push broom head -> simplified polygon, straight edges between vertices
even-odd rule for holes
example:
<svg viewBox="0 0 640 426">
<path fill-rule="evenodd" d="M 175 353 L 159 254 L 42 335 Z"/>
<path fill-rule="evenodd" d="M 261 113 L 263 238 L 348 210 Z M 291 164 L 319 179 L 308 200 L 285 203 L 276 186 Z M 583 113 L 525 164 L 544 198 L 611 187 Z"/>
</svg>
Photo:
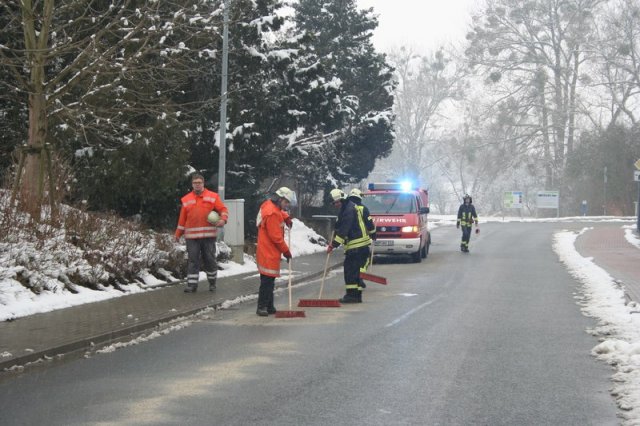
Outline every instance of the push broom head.
<svg viewBox="0 0 640 426">
<path fill-rule="evenodd" d="M 306 316 L 304 311 L 294 311 L 290 310 L 286 311 L 278 310 L 275 314 L 275 318 L 293 318 L 304 317 Z"/>
<path fill-rule="evenodd" d="M 384 277 L 368 273 L 360 272 L 359 276 L 360 276 L 361 279 L 374 282 L 379 284 L 386 285 L 387 285 L 387 279 Z"/>
<path fill-rule="evenodd" d="M 340 307 L 341 305 L 338 299 L 300 299 L 297 307 Z"/>
</svg>

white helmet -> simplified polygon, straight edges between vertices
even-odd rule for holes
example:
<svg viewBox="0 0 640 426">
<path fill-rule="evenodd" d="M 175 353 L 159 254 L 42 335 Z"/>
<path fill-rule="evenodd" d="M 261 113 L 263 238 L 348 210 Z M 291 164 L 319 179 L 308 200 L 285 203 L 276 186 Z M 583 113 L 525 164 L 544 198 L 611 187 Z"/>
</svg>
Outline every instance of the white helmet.
<svg viewBox="0 0 640 426">
<path fill-rule="evenodd" d="M 355 188 L 351 190 L 349 195 L 350 197 L 354 197 L 360 199 L 362 199 L 362 192 L 360 189 L 356 188 Z"/>
<path fill-rule="evenodd" d="M 216 224 L 220 219 L 220 215 L 214 210 L 213 210 L 208 214 L 207 219 L 207 221 L 211 224 Z"/>
<path fill-rule="evenodd" d="M 287 187 L 282 187 L 275 191 L 276 196 L 277 195 L 285 199 L 289 202 L 292 207 L 295 207 L 297 204 L 297 199 L 295 191 L 293 191 Z"/>
<path fill-rule="evenodd" d="M 330 195 L 334 203 L 335 202 L 340 201 L 346 199 L 346 197 L 345 193 L 341 190 L 337 188 L 330 190 Z"/>
</svg>

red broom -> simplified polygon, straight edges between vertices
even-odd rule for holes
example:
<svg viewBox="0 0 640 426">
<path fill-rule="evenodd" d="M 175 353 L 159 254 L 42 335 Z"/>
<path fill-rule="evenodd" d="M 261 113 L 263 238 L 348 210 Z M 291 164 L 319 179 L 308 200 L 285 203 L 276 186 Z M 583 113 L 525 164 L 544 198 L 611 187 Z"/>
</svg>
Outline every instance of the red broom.
<svg viewBox="0 0 640 426">
<path fill-rule="evenodd" d="M 338 299 L 322 299 L 322 294 L 325 280 L 328 268 L 328 264 L 331 253 L 329 252 L 327 255 L 324 267 L 324 271 L 321 283 L 318 299 L 300 299 L 297 307 L 340 307 L 341 305 Z"/>
<path fill-rule="evenodd" d="M 361 279 L 374 282 L 379 284 L 386 285 L 387 285 L 387 279 L 384 277 L 372 274 L 373 273 L 360 272 L 359 276 L 360 276 Z M 374 252 L 374 248 L 375 244 L 371 244 L 371 253 L 369 270 L 371 271 L 373 263 Z"/>
<path fill-rule="evenodd" d="M 275 318 L 289 318 L 306 317 L 305 312 L 303 311 L 296 311 L 292 310 L 292 260 L 290 259 L 288 260 L 289 270 L 288 285 L 289 307 L 289 311 L 284 311 L 278 310 L 275 314 Z M 290 249 L 291 247 L 291 231 L 290 229 L 288 239 Z"/>
</svg>

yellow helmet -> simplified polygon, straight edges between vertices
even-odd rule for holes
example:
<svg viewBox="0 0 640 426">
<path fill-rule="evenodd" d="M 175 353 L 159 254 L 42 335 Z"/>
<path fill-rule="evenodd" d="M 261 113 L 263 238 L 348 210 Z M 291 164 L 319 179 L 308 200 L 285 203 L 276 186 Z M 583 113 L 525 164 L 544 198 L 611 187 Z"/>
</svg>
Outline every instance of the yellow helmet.
<svg viewBox="0 0 640 426">
<path fill-rule="evenodd" d="M 354 197 L 360 199 L 362 199 L 362 192 L 360 189 L 356 188 L 355 188 L 351 190 L 349 195 L 350 197 Z"/>
<path fill-rule="evenodd" d="M 337 188 L 335 188 L 330 191 L 331 200 L 335 202 L 340 201 L 346 199 L 346 197 L 345 193 L 341 190 Z"/>
<path fill-rule="evenodd" d="M 297 199 L 295 191 L 292 190 L 287 187 L 280 187 L 279 189 L 275 191 L 275 194 L 282 198 L 283 198 L 290 202 L 291 206 L 295 207 L 297 204 Z"/>
</svg>

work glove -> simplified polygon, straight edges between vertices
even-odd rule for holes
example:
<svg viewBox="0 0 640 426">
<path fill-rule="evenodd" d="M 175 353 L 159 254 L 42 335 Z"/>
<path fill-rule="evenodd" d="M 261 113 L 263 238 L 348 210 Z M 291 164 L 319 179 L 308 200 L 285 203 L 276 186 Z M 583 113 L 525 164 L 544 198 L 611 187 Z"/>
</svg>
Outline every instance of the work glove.
<svg viewBox="0 0 640 426">
<path fill-rule="evenodd" d="M 480 232 L 480 229 L 476 227 L 475 232 L 477 234 L 481 233 Z"/>
<path fill-rule="evenodd" d="M 289 262 L 291 260 L 292 256 L 291 252 L 288 249 L 283 255 L 287 260 Z"/>
<path fill-rule="evenodd" d="M 287 217 L 284 222 L 285 222 L 286 226 L 290 229 L 291 229 L 293 224 L 292 223 L 292 219 L 289 217 Z"/>
<path fill-rule="evenodd" d="M 330 244 L 327 248 L 327 253 L 331 253 L 334 249 L 333 245 Z"/>
<path fill-rule="evenodd" d="M 374 241 L 378 240 L 377 239 L 377 233 L 372 233 L 370 236 L 370 238 Z"/>
</svg>

